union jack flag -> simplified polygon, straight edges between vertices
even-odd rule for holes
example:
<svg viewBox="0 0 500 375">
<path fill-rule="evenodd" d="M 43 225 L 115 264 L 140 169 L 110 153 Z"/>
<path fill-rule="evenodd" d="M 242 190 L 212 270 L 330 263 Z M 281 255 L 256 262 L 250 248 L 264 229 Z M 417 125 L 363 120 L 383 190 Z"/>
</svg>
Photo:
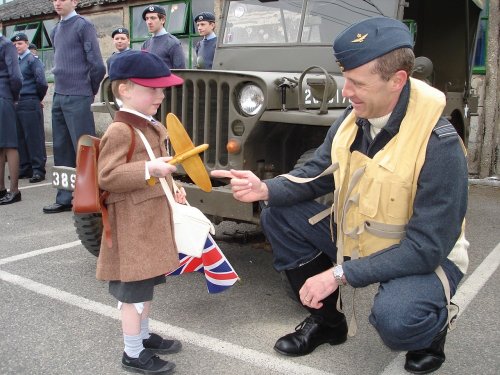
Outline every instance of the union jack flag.
<svg viewBox="0 0 500 375">
<path fill-rule="evenodd" d="M 177 269 L 167 274 L 167 276 L 172 275 L 179 275 L 184 273 L 195 272 L 205 273 L 207 288 L 209 293 L 219 293 L 231 287 L 235 282 L 239 280 L 239 277 L 229 262 L 215 242 L 209 233 L 205 244 L 201 258 L 189 256 L 179 253 L 180 265 Z"/>
</svg>

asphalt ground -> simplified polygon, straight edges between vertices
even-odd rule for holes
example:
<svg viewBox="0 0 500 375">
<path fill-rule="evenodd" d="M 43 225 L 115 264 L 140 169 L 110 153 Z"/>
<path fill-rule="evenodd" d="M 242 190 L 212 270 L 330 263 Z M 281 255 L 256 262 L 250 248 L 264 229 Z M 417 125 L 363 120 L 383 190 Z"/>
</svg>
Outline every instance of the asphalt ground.
<svg viewBox="0 0 500 375">
<path fill-rule="evenodd" d="M 21 180 L 22 202 L 0 207 L 0 374 L 124 374 L 120 364 L 123 345 L 116 301 L 107 293 L 107 284 L 95 279 L 96 258 L 83 248 L 74 231 L 71 212 L 50 215 L 42 214 L 42 207 L 54 201 L 55 191 L 47 181 L 37 184 Z M 271 267 L 272 254 L 264 242 L 243 243 L 218 241 L 219 245 L 242 280 L 225 292 L 213 295 L 207 293 L 202 274 L 191 274 L 167 278 L 167 284 L 157 288 L 153 304 L 151 327 L 153 331 L 183 341 L 183 351 L 165 358 L 177 363 L 175 374 L 334 374 L 342 375 L 403 374 L 404 353 L 394 352 L 385 347 L 367 320 L 376 285 L 356 291 L 356 310 L 359 328 L 356 336 L 339 346 L 322 345 L 308 356 L 297 358 L 284 357 L 274 352 L 272 348 L 277 338 L 292 331 L 307 313 L 285 294 L 280 276 Z M 500 374 L 500 340 L 498 319 L 500 274 L 498 267 L 500 260 L 500 187 L 471 185 L 466 235 L 471 244 L 469 270 L 454 299 L 462 307 L 456 330 L 448 334 L 446 349 L 447 361 L 435 374 Z M 218 233 L 251 230 L 248 226 L 223 223 L 217 227 Z"/>
</svg>

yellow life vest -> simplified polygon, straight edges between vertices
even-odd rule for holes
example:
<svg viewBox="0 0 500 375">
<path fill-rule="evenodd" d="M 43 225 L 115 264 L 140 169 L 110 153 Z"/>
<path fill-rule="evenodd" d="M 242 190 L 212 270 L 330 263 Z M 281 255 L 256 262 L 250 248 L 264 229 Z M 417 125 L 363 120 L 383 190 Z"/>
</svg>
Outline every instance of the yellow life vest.
<svg viewBox="0 0 500 375">
<path fill-rule="evenodd" d="M 428 142 L 434 127 L 441 115 L 445 105 L 445 97 L 443 93 L 416 79 L 411 79 L 411 85 L 408 107 L 398 133 L 372 159 L 357 151 L 351 153 L 350 149 L 359 128 L 355 123 L 355 116 L 352 111 L 342 123 L 333 140 L 331 155 L 333 164 L 338 163 L 339 167 L 334 173 L 335 186 L 334 199 L 334 220 L 337 224 L 337 243 L 338 251 L 337 258 L 340 262 L 345 255 L 354 258 L 368 255 L 399 243 L 404 236 L 406 226 L 413 212 L 413 204 L 416 192 L 418 178 L 425 159 Z"/>
</svg>

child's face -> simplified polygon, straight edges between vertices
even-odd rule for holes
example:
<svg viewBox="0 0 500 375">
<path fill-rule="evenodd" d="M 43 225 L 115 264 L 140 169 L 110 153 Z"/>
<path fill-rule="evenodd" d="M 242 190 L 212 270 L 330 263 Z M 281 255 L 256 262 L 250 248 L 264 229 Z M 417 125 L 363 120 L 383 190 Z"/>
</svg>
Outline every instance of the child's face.
<svg viewBox="0 0 500 375">
<path fill-rule="evenodd" d="M 120 88 L 121 98 L 124 108 L 133 109 L 143 114 L 152 116 L 155 115 L 164 98 L 164 88 L 153 88 L 141 86 L 140 85 L 129 82 L 129 84 L 122 84 Z"/>
</svg>

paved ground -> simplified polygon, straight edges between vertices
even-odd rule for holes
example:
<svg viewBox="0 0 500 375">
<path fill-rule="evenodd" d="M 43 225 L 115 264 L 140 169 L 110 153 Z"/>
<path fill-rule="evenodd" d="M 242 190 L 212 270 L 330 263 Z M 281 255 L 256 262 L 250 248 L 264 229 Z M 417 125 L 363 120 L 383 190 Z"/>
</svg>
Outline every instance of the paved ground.
<svg viewBox="0 0 500 375">
<path fill-rule="evenodd" d="M 0 374 L 123 374 L 119 361 L 122 350 L 120 326 L 114 300 L 107 292 L 106 284 L 95 280 L 95 258 L 81 246 L 74 232 L 71 213 L 45 215 L 41 212 L 42 206 L 54 200 L 55 190 L 46 183 L 34 185 L 22 180 L 23 202 L 0 208 L 0 317 L 2 332 L 0 339 Z M 244 244 L 220 242 L 221 247 L 241 277 L 241 282 L 224 293 L 210 296 L 206 291 L 202 275 L 196 274 L 169 278 L 167 285 L 157 290 L 152 316 L 152 328 L 159 333 L 180 339 L 184 345 L 183 351 L 168 358 L 177 364 L 176 374 L 340 374 L 344 375 L 389 374 L 404 374 L 402 368 L 404 353 L 392 352 L 383 346 L 374 330 L 368 325 L 367 318 L 375 287 L 358 290 L 357 304 L 359 333 L 339 347 L 323 345 L 310 355 L 302 358 L 285 358 L 272 351 L 275 339 L 289 332 L 305 317 L 304 311 L 284 294 L 280 278 L 271 267 L 271 254 L 262 243 Z M 438 374 L 500 374 L 500 340 L 498 318 L 499 305 L 498 298 L 500 250 L 500 187 L 473 185 L 470 189 L 470 201 L 467 219 L 467 236 L 471 243 L 469 273 L 454 299 L 463 307 L 457 329 L 449 334 L 446 349 L 448 359 Z M 218 232 L 234 230 L 234 226 L 224 223 L 218 227 Z"/>
</svg>

